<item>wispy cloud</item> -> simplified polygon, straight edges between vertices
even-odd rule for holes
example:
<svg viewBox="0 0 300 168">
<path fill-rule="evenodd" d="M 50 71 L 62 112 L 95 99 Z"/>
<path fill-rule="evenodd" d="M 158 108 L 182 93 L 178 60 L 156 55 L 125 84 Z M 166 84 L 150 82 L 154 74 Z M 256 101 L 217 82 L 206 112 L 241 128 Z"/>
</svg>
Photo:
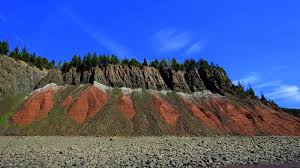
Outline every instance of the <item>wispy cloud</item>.
<svg viewBox="0 0 300 168">
<path fill-rule="evenodd" d="M 281 80 L 274 80 L 276 81 L 263 82 L 255 85 L 255 88 L 258 89 L 266 88 L 279 86 L 282 85 L 283 81 Z"/>
<path fill-rule="evenodd" d="M 76 15 L 69 9 L 68 8 L 59 6 L 58 9 L 60 11 L 67 17 L 72 21 L 84 32 L 96 41 L 98 44 L 106 49 L 111 52 L 122 56 L 127 56 L 131 55 L 127 48 L 115 41 L 108 36 L 104 33 L 99 30 L 96 30 L 91 26 L 86 23 Z"/>
<path fill-rule="evenodd" d="M 7 18 L 2 14 L 0 14 L 0 22 L 1 22 L 5 23 L 7 20 Z"/>
<path fill-rule="evenodd" d="M 238 80 L 234 80 L 233 82 L 236 86 L 239 82 L 246 84 L 250 84 L 248 83 L 252 84 L 255 84 L 259 82 L 260 80 L 260 78 L 256 72 L 251 72 L 250 74 Z"/>
<path fill-rule="evenodd" d="M 187 49 L 186 54 L 189 55 L 195 54 L 200 52 L 204 47 L 203 43 L 199 41 L 200 42 L 197 42 L 193 44 Z"/>
<path fill-rule="evenodd" d="M 238 84 L 238 82 L 241 82 L 245 84 L 250 83 L 256 92 L 257 93 L 264 92 L 264 95 L 268 98 L 276 101 L 282 103 L 296 104 L 300 103 L 300 90 L 299 86 L 295 85 L 292 85 L 284 83 L 284 81 L 280 80 L 266 81 L 268 80 L 262 79 L 260 75 L 255 72 L 251 72 L 250 74 L 239 80 L 237 80 L 233 81 L 234 84 Z"/>
<path fill-rule="evenodd" d="M 187 46 L 190 42 L 191 38 L 189 33 L 184 31 L 182 32 L 178 31 L 175 29 L 162 29 L 154 34 L 152 37 L 152 42 L 154 43 L 155 47 L 164 52 L 169 51 L 175 51 L 183 48 Z"/>
<path fill-rule="evenodd" d="M 274 91 L 267 94 L 265 95 L 268 97 L 275 100 L 278 99 L 284 99 L 290 101 L 300 102 L 300 90 L 298 86 L 292 85 L 282 85 L 274 90 Z"/>
</svg>

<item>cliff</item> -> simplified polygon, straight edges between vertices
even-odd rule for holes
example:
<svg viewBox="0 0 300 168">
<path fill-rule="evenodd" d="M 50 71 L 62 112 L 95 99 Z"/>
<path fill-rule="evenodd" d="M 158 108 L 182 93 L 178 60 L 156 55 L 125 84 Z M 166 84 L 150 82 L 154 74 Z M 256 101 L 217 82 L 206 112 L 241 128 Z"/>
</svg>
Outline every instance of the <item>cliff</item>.
<svg viewBox="0 0 300 168">
<path fill-rule="evenodd" d="M 212 68 L 207 70 L 197 69 L 192 69 L 187 71 L 167 69 L 159 70 L 152 67 L 133 67 L 117 65 L 109 65 L 101 67 L 96 67 L 86 71 L 79 71 L 75 68 L 71 68 L 68 72 L 62 73 L 57 70 L 51 70 L 47 76 L 38 84 L 36 88 L 40 88 L 49 83 L 66 84 L 76 85 L 92 83 L 94 80 L 108 86 L 115 87 L 141 88 L 159 90 L 171 90 L 185 92 L 189 93 L 198 91 L 202 91 L 207 89 L 225 96 L 225 93 L 234 93 L 234 86 L 226 74 L 226 73 L 216 68 Z"/>
<path fill-rule="evenodd" d="M 42 71 L 35 67 L 31 66 L 26 63 L 22 61 L 17 61 L 11 58 L 4 56 L 0 56 L 0 99 L 10 95 L 28 93 L 34 90 L 34 89 L 40 80 L 44 78 L 48 73 L 48 71 Z"/>
<path fill-rule="evenodd" d="M 272 104 L 265 103 L 256 98 L 243 97 L 237 87 L 233 85 L 223 68 L 213 66 L 208 68 L 190 69 L 186 71 L 167 69 L 159 70 L 152 67 L 135 67 L 116 65 L 111 65 L 96 67 L 83 71 L 73 68 L 64 73 L 59 70 L 42 71 L 21 61 L 16 61 L 8 57 L 0 57 L 0 135 L 102 135 L 106 136 L 117 135 L 204 135 L 245 135 L 249 136 L 258 135 L 300 135 L 300 119 L 284 112 Z M 25 98 L 24 93 L 27 93 Z"/>
</svg>

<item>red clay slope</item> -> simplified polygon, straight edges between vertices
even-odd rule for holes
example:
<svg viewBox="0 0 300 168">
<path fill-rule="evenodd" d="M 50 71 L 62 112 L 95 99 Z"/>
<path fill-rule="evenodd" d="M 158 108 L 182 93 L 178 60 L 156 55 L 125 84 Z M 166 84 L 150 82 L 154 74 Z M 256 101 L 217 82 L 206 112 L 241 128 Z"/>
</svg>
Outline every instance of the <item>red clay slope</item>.
<svg viewBox="0 0 300 168">
<path fill-rule="evenodd" d="M 136 113 L 134 108 L 133 103 L 130 96 L 126 95 L 122 95 L 124 96 L 121 96 L 118 103 L 118 107 L 119 109 L 127 119 L 131 119 L 135 116 L 135 112 Z"/>
<path fill-rule="evenodd" d="M 238 104 L 231 100 L 224 98 L 215 97 L 211 97 L 195 104 L 188 100 L 184 101 L 188 109 L 202 122 L 209 128 L 218 132 L 224 133 L 244 135 L 251 135 L 249 136 L 258 135 L 300 135 L 300 119 L 282 112 L 277 112 L 269 108 L 252 104 L 253 105 L 244 105 Z"/>
<path fill-rule="evenodd" d="M 72 101 L 73 100 L 72 96 L 67 96 L 65 100 L 63 102 L 62 106 L 65 107 L 69 105 Z"/>
<path fill-rule="evenodd" d="M 105 93 L 94 86 L 89 86 L 88 88 L 81 92 L 80 96 L 74 101 L 68 111 L 69 116 L 79 124 L 83 124 L 86 120 L 95 116 L 97 112 L 99 112 L 106 103 L 107 103 L 108 97 Z"/>
<path fill-rule="evenodd" d="M 56 92 L 56 90 L 49 89 L 48 91 L 43 91 L 45 92 L 38 93 L 32 96 L 26 100 L 25 101 L 21 110 L 16 113 L 16 114 L 12 116 L 11 121 L 16 124 L 20 126 L 25 126 L 30 124 L 41 119 L 45 118 L 53 107 L 54 103 L 53 101 L 54 95 Z"/>
<path fill-rule="evenodd" d="M 164 100 L 160 97 L 156 95 L 152 97 L 152 98 L 154 105 L 155 109 L 159 112 L 160 115 L 167 124 L 173 127 L 176 126 L 177 118 L 178 120 L 179 115 L 178 111 L 171 106 L 168 102 Z"/>
<path fill-rule="evenodd" d="M 183 98 L 182 99 L 182 100 L 185 105 L 190 112 L 197 118 L 198 118 L 203 125 L 219 134 L 225 134 L 229 132 L 229 128 L 220 121 L 217 116 L 216 116 L 212 113 L 200 107 L 194 103 L 190 100 Z"/>
</svg>

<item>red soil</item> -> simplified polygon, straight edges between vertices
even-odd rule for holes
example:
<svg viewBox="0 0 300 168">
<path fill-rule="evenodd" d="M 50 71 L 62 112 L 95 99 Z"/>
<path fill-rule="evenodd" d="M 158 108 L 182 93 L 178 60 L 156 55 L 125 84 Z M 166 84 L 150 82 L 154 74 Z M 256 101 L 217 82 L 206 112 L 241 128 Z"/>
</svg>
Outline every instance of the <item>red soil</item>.
<svg viewBox="0 0 300 168">
<path fill-rule="evenodd" d="M 161 98 L 162 97 L 157 96 L 153 96 L 152 98 L 154 105 L 154 106 L 159 113 L 160 113 L 160 115 L 164 120 L 167 124 L 173 126 L 173 127 L 176 126 L 177 118 L 178 120 L 179 115 L 178 111 L 172 107 L 169 103 Z"/>
<path fill-rule="evenodd" d="M 42 119 L 45 118 L 53 107 L 54 103 L 53 99 L 56 92 L 56 90 L 49 89 L 49 90 L 44 92 L 35 94 L 24 102 L 22 109 L 15 114 L 11 119 L 12 122 L 20 126 L 25 126 Z"/>
<path fill-rule="evenodd" d="M 237 104 L 233 101 L 223 98 L 210 97 L 210 98 L 200 102 L 198 107 L 217 116 L 218 117 L 211 117 L 210 116 L 211 120 L 207 120 L 205 116 L 198 111 L 196 107 L 187 103 L 186 104 L 191 112 L 205 124 L 208 128 L 216 130 L 214 129 L 218 128 L 221 132 L 226 133 L 226 129 L 224 131 L 215 125 L 221 126 L 219 121 L 222 121 L 224 128 L 228 127 L 233 134 L 248 135 L 252 136 L 255 135 L 300 135 L 300 119 L 296 117 L 287 114 L 283 112 L 277 112 L 269 108 L 252 104 L 247 105 L 243 105 Z M 208 122 L 215 122 L 209 124 Z M 219 120 L 215 119 L 219 117 Z"/>
<path fill-rule="evenodd" d="M 73 100 L 72 96 L 67 96 L 65 100 L 63 101 L 62 106 L 65 107 L 69 105 L 72 101 Z"/>
<path fill-rule="evenodd" d="M 131 119 L 135 116 L 135 112 L 136 113 L 134 108 L 133 103 L 130 96 L 126 95 L 124 95 L 120 97 L 118 105 L 119 110 L 120 110 L 127 119 Z"/>
<path fill-rule="evenodd" d="M 213 113 L 208 111 L 204 109 L 200 106 L 195 104 L 190 100 L 186 99 L 182 97 L 182 100 L 185 105 L 189 111 L 191 111 L 193 115 L 197 118 L 208 128 L 222 134 L 228 133 L 229 131 L 228 127 L 221 122 Z"/>
<path fill-rule="evenodd" d="M 106 103 L 107 103 L 108 97 L 105 93 L 94 86 L 91 86 L 81 92 L 80 96 L 74 101 L 68 111 L 69 116 L 79 124 L 83 124 L 86 120 L 95 116 L 97 112 L 99 112 Z"/>
</svg>

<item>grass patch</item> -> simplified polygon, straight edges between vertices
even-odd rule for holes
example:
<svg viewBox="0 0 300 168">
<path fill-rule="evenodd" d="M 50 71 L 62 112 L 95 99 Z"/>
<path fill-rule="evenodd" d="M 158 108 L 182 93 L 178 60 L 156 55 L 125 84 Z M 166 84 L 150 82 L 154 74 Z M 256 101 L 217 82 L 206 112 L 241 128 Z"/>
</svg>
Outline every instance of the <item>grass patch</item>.
<svg viewBox="0 0 300 168">
<path fill-rule="evenodd" d="M 0 113 L 0 126 L 6 129 L 7 128 L 11 125 L 10 124 L 9 120 L 12 115 L 19 109 L 22 104 L 26 94 L 21 94 L 19 95 L 10 96 L 6 98 L 5 98 L 0 102 L 1 106 Z"/>
</svg>

